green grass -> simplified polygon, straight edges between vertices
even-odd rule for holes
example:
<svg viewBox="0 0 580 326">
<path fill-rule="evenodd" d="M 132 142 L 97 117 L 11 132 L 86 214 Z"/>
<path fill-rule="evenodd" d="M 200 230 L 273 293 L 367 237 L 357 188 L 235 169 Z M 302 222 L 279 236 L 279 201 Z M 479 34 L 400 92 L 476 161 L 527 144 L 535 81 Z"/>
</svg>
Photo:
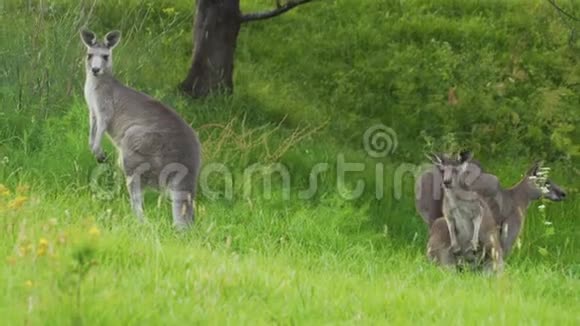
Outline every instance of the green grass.
<svg viewBox="0 0 580 326">
<path fill-rule="evenodd" d="M 578 91 L 577 39 L 569 42 L 569 29 L 544 1 L 331 1 L 307 5 L 274 20 L 242 27 L 237 49 L 234 96 L 192 101 L 174 92 L 190 61 L 192 1 L 126 2 L 100 1 L 90 18 L 90 27 L 101 35 L 108 29 L 121 28 L 124 38 L 115 53 L 115 70 L 120 79 L 169 103 L 198 130 L 203 144 L 204 164 L 223 163 L 233 175 L 233 198 L 198 196 L 198 221 L 190 232 L 178 234 L 172 230 L 169 201 L 150 192 L 146 197 L 147 224 L 139 225 L 131 212 L 122 177 L 111 162 L 99 179 L 93 178 L 99 168 L 87 146 L 87 112 L 82 93 L 82 47 L 76 31 L 86 18 L 90 1 L 46 1 L 50 9 L 43 16 L 26 2 L 12 0 L 0 4 L 0 183 L 8 190 L 0 192 L 0 314 L 6 324 L 58 325 L 161 324 L 494 324 L 541 324 L 576 325 L 580 323 L 580 243 L 577 153 Z M 424 150 L 470 145 L 486 168 L 499 176 L 504 186 L 514 185 L 536 157 L 543 157 L 552 169 L 551 178 L 570 192 L 567 201 L 547 204 L 545 215 L 532 203 L 521 236 L 521 244 L 508 259 L 505 274 L 499 277 L 444 271 L 430 264 L 425 258 L 426 228 L 413 206 L 413 177 L 407 173 L 399 190 L 394 177 L 402 164 L 422 164 Z M 253 164 L 282 163 L 291 174 L 290 200 L 283 199 L 280 178 L 274 178 L 272 196 L 266 199 L 259 176 L 250 181 L 255 190 L 245 198 L 243 170 Z M 362 147 L 364 131 L 378 122 L 390 126 L 397 134 L 398 147 L 390 156 L 374 159 Z M 342 154 L 348 162 L 364 164 L 365 171 L 347 174 L 345 187 L 337 186 L 337 155 Z M 319 175 L 317 194 L 305 201 L 298 192 L 307 188 L 312 166 L 328 162 L 328 171 Z M 349 201 L 340 196 L 351 192 L 360 178 L 366 187 L 359 198 Z M 457 84 L 460 105 L 447 105 L 447 89 Z M 270 1 L 241 1 L 245 11 L 269 7 Z M 214 190 L 223 189 L 224 183 L 214 174 L 207 183 Z M 577 3 L 560 1 L 569 11 L 580 13 Z M 385 194 L 377 199 L 373 190 L 382 184 Z M 385 168 L 382 178 L 374 173 L 379 162 Z M 105 150 L 115 155 L 109 142 Z"/>
<path fill-rule="evenodd" d="M 413 241 L 409 235 L 406 243 L 400 243 L 388 232 L 379 232 L 365 225 L 366 215 L 346 205 L 340 209 L 330 203 L 324 203 L 315 208 L 304 208 L 297 204 L 282 211 L 263 203 L 239 203 L 227 208 L 221 203 L 204 204 L 195 228 L 190 234 L 178 235 L 171 230 L 167 215 L 153 207 L 148 207 L 151 214 L 148 225 L 137 225 L 123 199 L 108 204 L 106 210 L 87 195 L 40 195 L 32 193 L 28 205 L 3 217 L 2 228 L 6 230 L 0 251 L 10 262 L 3 267 L 0 276 L 3 285 L 2 314 L 15 324 L 26 322 L 34 324 L 67 324 L 79 318 L 89 324 L 179 324 L 193 321 L 214 324 L 233 323 L 296 324 L 341 323 L 414 323 L 418 322 L 504 324 L 576 324 L 580 281 L 571 261 L 561 265 L 538 257 L 529 259 L 517 251 L 500 278 L 488 278 L 473 274 L 445 272 L 427 263 L 423 255 L 424 239 Z M 95 262 L 81 284 L 80 304 L 77 303 L 76 254 L 88 248 L 95 253 L 86 259 Z M 38 256 L 40 238 L 48 241 L 48 251 Z M 30 242 L 33 252 L 22 256 L 17 255 L 20 246 L 26 247 Z M 559 241 L 549 250 L 561 250 L 564 244 Z M 93 226 L 99 229 L 99 235 L 90 233 Z M 556 225 L 565 217 L 559 216 Z"/>
</svg>

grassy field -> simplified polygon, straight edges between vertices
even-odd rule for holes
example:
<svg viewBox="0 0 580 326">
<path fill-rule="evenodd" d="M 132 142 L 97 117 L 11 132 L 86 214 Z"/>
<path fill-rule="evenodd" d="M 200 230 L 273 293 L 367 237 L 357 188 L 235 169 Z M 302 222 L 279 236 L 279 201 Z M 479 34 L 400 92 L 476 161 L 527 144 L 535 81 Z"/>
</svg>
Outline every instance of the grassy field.
<svg viewBox="0 0 580 326">
<path fill-rule="evenodd" d="M 42 11 L 38 1 L 7 0 L 0 4 L 0 263 L 0 315 L 6 325 L 277 324 L 401 324 L 580 325 L 580 258 L 578 134 L 580 66 L 577 62 L 580 42 L 574 39 L 567 24 L 545 1 L 370 1 L 339 0 L 307 5 L 274 20 L 242 27 L 238 44 L 234 96 L 192 101 L 174 91 L 190 62 L 192 1 L 101 1 L 91 10 L 92 1 L 46 0 Z M 233 182 L 231 197 L 219 175 L 211 175 L 198 200 L 196 225 L 184 235 L 172 231 L 169 200 L 148 192 L 146 199 L 147 224 L 139 226 L 131 212 L 122 177 L 112 162 L 99 166 L 89 152 L 87 111 L 82 92 L 84 76 L 78 28 L 86 22 L 100 35 L 116 27 L 124 33 L 115 55 L 115 71 L 121 81 L 156 96 L 176 109 L 201 135 L 205 168 L 221 164 L 231 173 Z M 507 186 L 515 184 L 535 158 L 545 158 L 554 180 L 569 192 L 568 200 L 539 209 L 540 201 L 531 205 L 518 247 L 508 259 L 505 273 L 498 277 L 445 271 L 431 265 L 425 258 L 426 228 L 413 206 L 413 175 L 399 173 L 424 163 L 423 151 L 460 146 L 474 147 L 476 157 Z M 281 177 L 274 177 L 271 192 L 263 188 L 261 177 L 246 180 L 243 173 L 256 162 L 265 167 L 278 163 L 288 171 L 291 185 L 284 188 Z M 388 153 L 377 158 L 365 147 L 365 133 L 378 123 L 389 127 Z M 310 186 L 309 177 L 314 166 L 327 163 L 327 170 L 318 176 L 316 193 L 305 199 L 300 193 Z M 359 164 L 363 170 L 338 177 L 340 159 Z M 241 1 L 245 11 L 269 8 L 271 1 Z M 456 85 L 460 104 L 449 105 L 446 91 Z M 577 2 L 560 1 L 568 11 L 580 13 Z M 366 188 L 358 195 L 354 189 L 360 180 Z M 106 144 L 107 152 L 115 156 L 111 144 Z"/>
</svg>

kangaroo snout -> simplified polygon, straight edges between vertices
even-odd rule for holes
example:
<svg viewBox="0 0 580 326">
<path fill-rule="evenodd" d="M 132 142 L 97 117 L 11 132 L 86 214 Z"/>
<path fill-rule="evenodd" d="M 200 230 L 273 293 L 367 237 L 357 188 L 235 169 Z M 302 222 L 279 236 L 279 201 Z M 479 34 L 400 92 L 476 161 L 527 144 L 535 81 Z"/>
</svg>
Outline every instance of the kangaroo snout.
<svg viewBox="0 0 580 326">
<path fill-rule="evenodd" d="M 554 191 L 554 201 L 561 201 L 565 199 L 567 195 L 565 191 L 561 189 L 558 189 Z"/>
<path fill-rule="evenodd" d="M 100 73 L 101 69 L 97 67 L 93 67 L 92 69 L 91 67 L 91 70 L 94 76 L 96 76 Z"/>
<path fill-rule="evenodd" d="M 452 180 L 450 179 L 445 179 L 444 178 L 443 183 L 446 188 L 449 188 L 451 186 Z"/>
</svg>

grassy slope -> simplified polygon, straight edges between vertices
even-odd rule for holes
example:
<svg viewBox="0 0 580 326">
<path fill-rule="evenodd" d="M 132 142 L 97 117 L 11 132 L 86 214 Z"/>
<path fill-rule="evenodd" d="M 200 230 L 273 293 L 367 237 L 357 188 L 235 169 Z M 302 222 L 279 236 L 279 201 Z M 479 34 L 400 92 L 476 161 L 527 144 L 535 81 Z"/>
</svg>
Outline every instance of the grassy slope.
<svg viewBox="0 0 580 326">
<path fill-rule="evenodd" d="M 34 14 L 11 12 L 2 15 L 2 60 L 0 156 L 9 158 L 0 165 L 0 179 L 11 191 L 0 198 L 0 257 L 7 259 L 0 269 L 0 313 L 9 323 L 60 324 L 83 320 L 90 324 L 174 323 L 192 321 L 219 323 L 296 323 L 377 322 L 406 323 L 415 322 L 506 324 L 578 324 L 580 277 L 577 216 L 580 203 L 574 195 L 574 171 L 555 164 L 554 179 L 573 191 L 570 201 L 547 207 L 547 219 L 553 223 L 555 235 L 534 206 L 525 227 L 522 248 L 511 255 L 506 275 L 496 280 L 475 275 L 446 273 L 428 264 L 424 258 L 425 229 L 414 210 L 409 181 L 401 200 L 393 200 L 392 178 L 396 165 L 406 160 L 416 163 L 421 143 L 407 133 L 423 129 L 424 119 L 412 118 L 412 125 L 395 127 L 401 140 L 398 152 L 386 164 L 386 198 L 377 202 L 368 190 L 360 200 L 348 202 L 338 196 L 332 172 L 322 177 L 320 193 L 311 201 L 266 199 L 258 195 L 233 201 L 200 199 L 199 220 L 191 234 L 177 236 L 171 231 L 167 202 L 157 208 L 154 194 L 147 198 L 150 225 L 135 225 L 123 188 L 112 200 L 95 199 L 88 180 L 96 165 L 86 147 L 86 113 L 81 93 L 82 68 L 69 62 L 82 55 L 74 23 L 78 8 L 66 1 L 55 1 L 55 18 L 39 22 Z M 176 107 L 195 126 L 233 122 L 234 137 L 210 127 L 201 131 L 207 161 L 226 163 L 238 178 L 246 164 L 275 160 L 264 153 L 281 145 L 295 127 L 314 126 L 330 116 L 329 126 L 291 148 L 279 159 L 291 169 L 295 191 L 304 187 L 312 164 L 335 161 L 337 152 L 368 164 L 364 177 L 372 189 L 374 164 L 360 148 L 360 136 L 374 120 L 396 125 L 396 117 L 413 105 L 410 94 L 439 93 L 440 76 L 429 82 L 431 89 L 405 89 L 400 84 L 415 84 L 417 76 L 405 73 L 387 96 L 383 85 L 414 66 L 420 53 L 434 50 L 435 57 L 420 57 L 426 61 L 455 56 L 442 46 L 429 47 L 428 39 L 440 37 L 464 46 L 467 57 L 483 54 L 500 57 L 510 43 L 504 22 L 523 25 L 529 21 L 517 15 L 518 11 L 542 11 L 537 5 L 522 6 L 522 2 L 481 7 L 440 0 L 438 9 L 421 1 L 407 2 L 402 20 L 396 4 L 385 0 L 358 6 L 352 1 L 333 1 L 326 7 L 302 8 L 275 21 L 243 28 L 239 42 L 236 76 L 236 95 L 230 99 L 214 99 L 194 104 L 171 93 L 188 61 L 190 15 L 178 15 L 174 23 L 160 13 L 169 6 L 184 14 L 192 7 L 187 0 L 176 5 L 134 6 L 127 14 L 115 10 L 116 0 L 96 9 L 95 29 L 122 28 L 126 35 L 115 60 L 120 78 L 159 97 Z M 507 185 L 515 183 L 528 164 L 525 159 L 501 160 L 499 155 L 481 158 Z M 456 68 L 460 80 L 476 72 L 465 63 Z M 77 277 L 84 267 L 90 269 L 82 281 L 79 304 Z M 493 64 L 479 66 L 482 75 L 498 73 Z M 10 206 L 19 195 L 27 197 L 21 208 Z M 243 8 L 259 8 L 263 1 L 247 1 Z M 463 39 L 474 32 L 481 45 Z M 31 26 L 43 23 L 42 33 L 32 33 Z M 435 112 L 443 108 L 434 103 L 423 108 Z M 424 101 L 436 103 L 443 97 L 430 95 Z M 149 48 L 149 55 L 133 55 L 142 48 Z M 279 130 L 267 123 L 277 124 L 287 115 Z M 470 80 L 475 91 L 481 80 Z M 485 29 L 491 21 L 500 27 Z M 459 27 L 468 34 L 453 34 Z M 458 121 L 444 127 L 454 130 Z M 267 135 L 267 149 L 260 135 Z M 23 183 L 32 188 L 16 190 Z M 242 187 L 236 182 L 236 195 Z"/>
<path fill-rule="evenodd" d="M 328 204 L 312 210 L 297 207 L 284 213 L 265 205 L 256 205 L 253 210 L 243 203 L 225 209 L 222 204 L 206 204 L 195 230 L 184 237 L 172 234 L 164 213 L 153 213 L 150 225 L 140 227 L 134 224 L 125 203 L 118 201 L 110 207 L 113 213 L 106 213 L 86 196 L 75 198 L 60 195 L 49 198 L 35 198 L 21 211 L 8 217 L 38 250 L 40 238 L 46 238 L 49 243 L 48 254 L 39 257 L 29 254 L 4 267 L 0 275 L 4 289 L 1 299 L 4 314 L 16 323 L 27 319 L 35 324 L 45 320 L 57 325 L 76 318 L 74 256 L 88 247 L 96 251 L 93 257 L 97 264 L 92 267 L 82 286 L 82 319 L 93 324 L 175 323 L 186 321 L 288 323 L 309 323 L 350 321 L 429 322 L 453 323 L 480 322 L 485 324 L 542 323 L 574 324 L 578 322 L 578 277 L 566 267 L 559 268 L 538 258 L 509 265 L 507 273 L 499 279 L 488 279 L 477 275 L 448 273 L 437 269 L 424 261 L 421 242 L 406 249 L 397 248 L 388 234 L 375 235 L 361 226 L 364 217 L 349 209 L 339 211 Z M 15 251 L 13 238 L 2 242 L 2 253 L 12 256 Z M 342 232 L 346 223 L 362 228 L 361 232 Z M 91 234 L 90 229 L 95 224 L 101 230 L 99 235 Z"/>
</svg>

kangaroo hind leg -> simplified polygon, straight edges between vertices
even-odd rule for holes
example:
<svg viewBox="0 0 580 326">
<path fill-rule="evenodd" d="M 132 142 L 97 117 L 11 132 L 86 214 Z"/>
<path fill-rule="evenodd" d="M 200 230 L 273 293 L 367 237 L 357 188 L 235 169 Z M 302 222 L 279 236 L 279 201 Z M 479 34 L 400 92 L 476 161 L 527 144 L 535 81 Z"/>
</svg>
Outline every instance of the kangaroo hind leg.
<svg viewBox="0 0 580 326">
<path fill-rule="evenodd" d="M 498 274 L 502 273 L 504 269 L 503 252 L 497 234 L 488 234 L 486 237 L 488 238 L 485 245 L 485 249 L 490 252 L 489 258 L 485 259 L 484 268 L 484 272 L 489 275 L 490 274 Z"/>
<path fill-rule="evenodd" d="M 180 230 L 184 230 L 188 228 L 193 224 L 194 220 L 194 216 L 193 201 L 192 196 L 190 192 L 183 191 L 171 190 L 172 207 L 173 217 L 173 224 L 176 229 Z"/>
<path fill-rule="evenodd" d="M 120 162 L 126 175 L 126 183 L 130 198 L 132 210 L 140 222 L 145 222 L 145 217 L 143 207 L 143 193 L 146 183 L 147 173 L 150 169 L 150 165 L 137 157 L 129 155 L 124 151 L 121 156 Z"/>
<path fill-rule="evenodd" d="M 454 253 L 458 253 L 461 249 L 458 243 L 456 234 L 455 229 L 455 220 L 451 218 L 444 218 L 447 223 L 448 230 L 450 239 L 450 250 Z"/>
<path fill-rule="evenodd" d="M 473 226 L 474 226 L 472 239 L 471 240 L 471 248 L 474 252 L 477 251 L 479 242 L 479 235 L 483 218 L 483 214 L 479 214 L 478 216 L 473 219 Z"/>
<path fill-rule="evenodd" d="M 143 188 L 139 176 L 130 176 L 127 180 L 127 186 L 130 197 L 131 207 L 139 222 L 144 222 L 145 218 L 143 208 Z"/>
</svg>

